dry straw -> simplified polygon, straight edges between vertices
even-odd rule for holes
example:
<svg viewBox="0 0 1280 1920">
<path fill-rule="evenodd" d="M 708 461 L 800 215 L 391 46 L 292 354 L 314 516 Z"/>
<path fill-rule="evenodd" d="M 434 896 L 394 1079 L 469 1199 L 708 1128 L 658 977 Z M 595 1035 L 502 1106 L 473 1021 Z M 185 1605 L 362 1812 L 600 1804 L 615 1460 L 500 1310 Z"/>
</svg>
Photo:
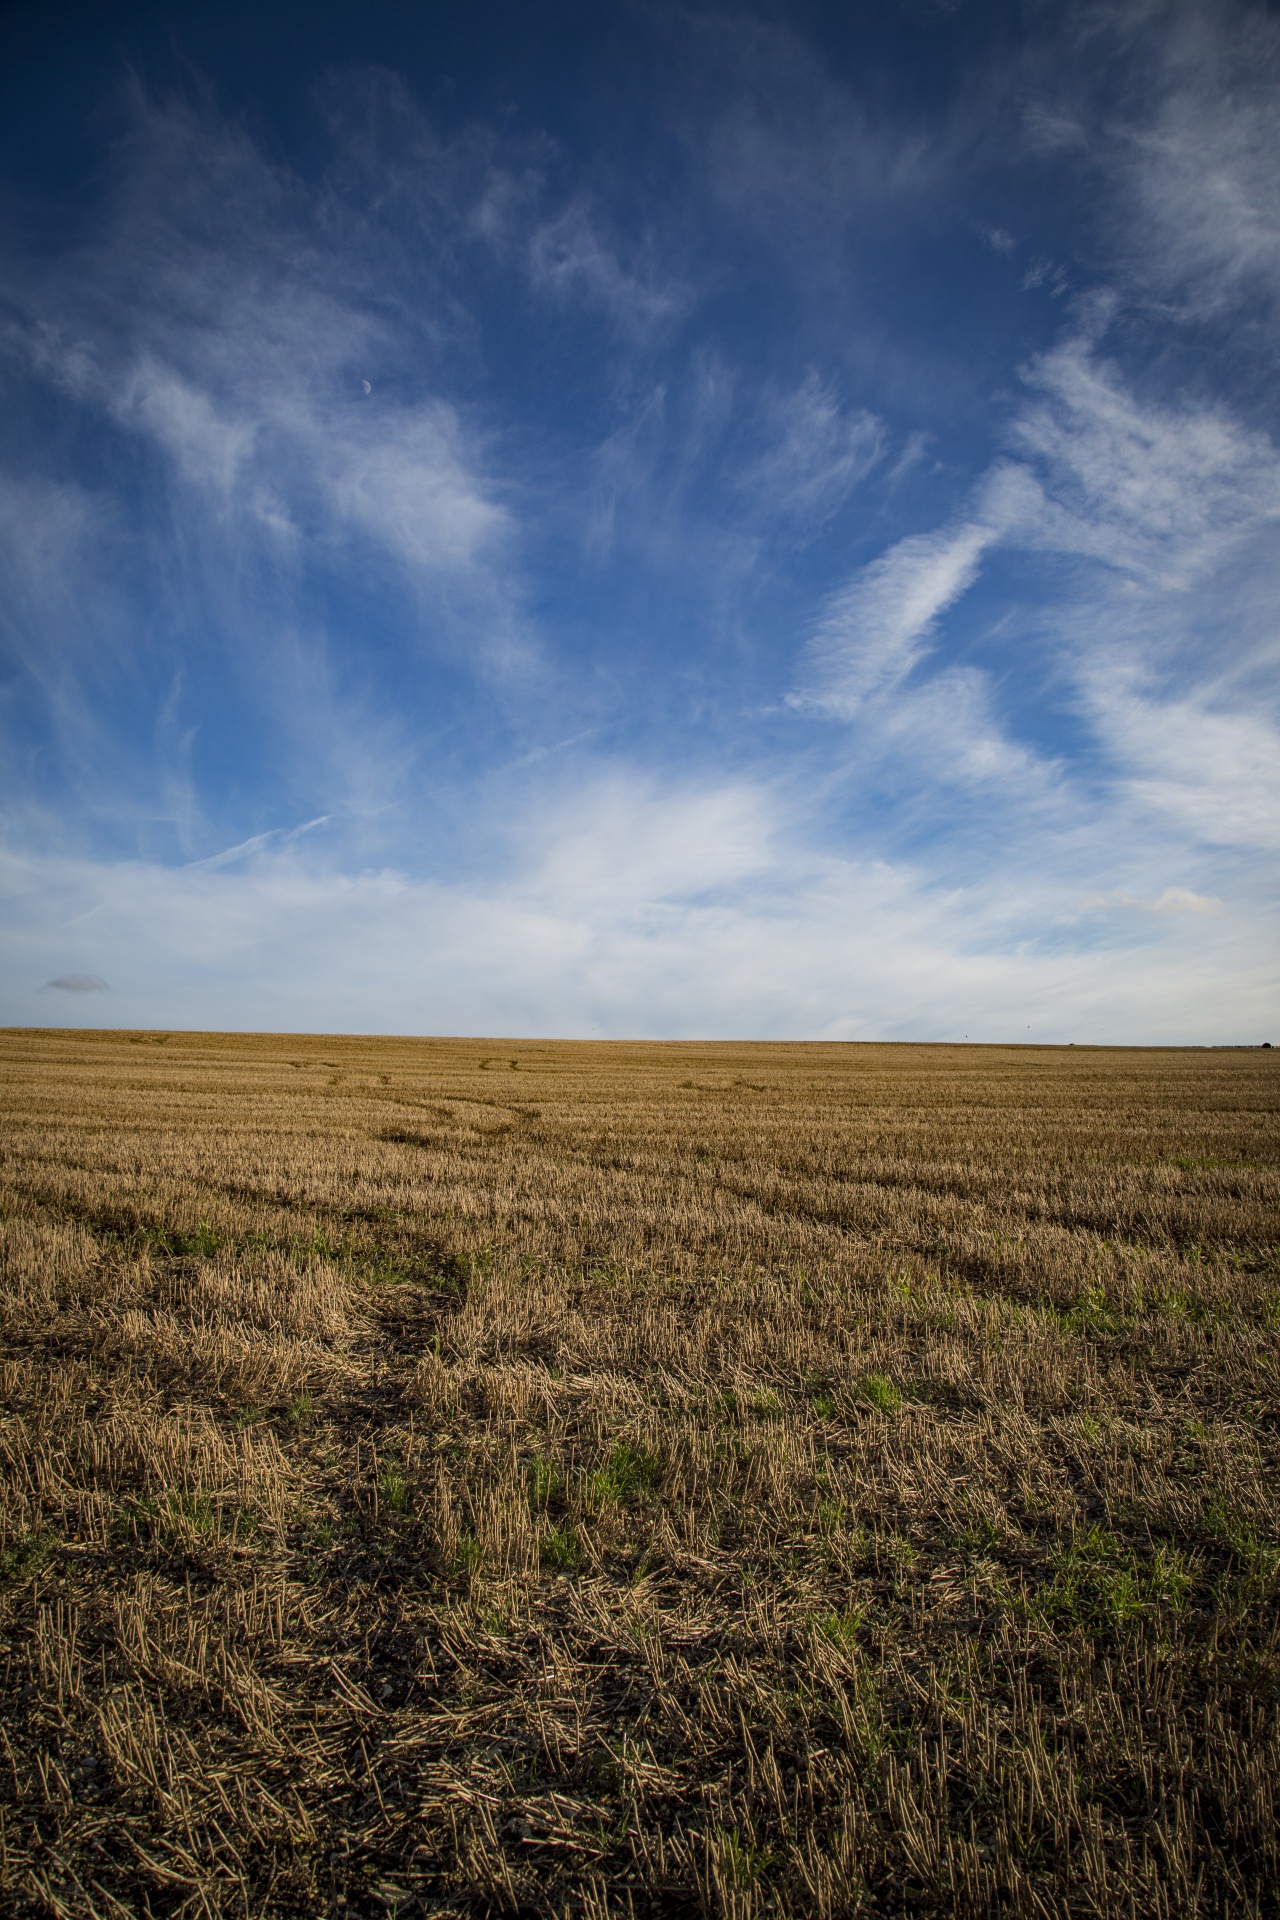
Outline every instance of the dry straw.
<svg viewBox="0 0 1280 1920">
<path fill-rule="evenodd" d="M 1280 1558 L 1280 1074 L 1274 1054 L 802 1046 L 609 1046 L 9 1033 L 4 1053 L 0 1315 L 0 1901 L 15 1916 L 432 1915 L 1276 1914 Z"/>
</svg>

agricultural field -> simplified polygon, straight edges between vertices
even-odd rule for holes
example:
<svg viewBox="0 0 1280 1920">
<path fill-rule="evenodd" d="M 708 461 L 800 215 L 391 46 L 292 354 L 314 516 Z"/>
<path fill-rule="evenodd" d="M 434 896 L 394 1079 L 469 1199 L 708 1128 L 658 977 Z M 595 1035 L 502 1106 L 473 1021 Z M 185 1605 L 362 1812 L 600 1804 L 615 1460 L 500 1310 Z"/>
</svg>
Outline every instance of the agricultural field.
<svg viewBox="0 0 1280 1920">
<path fill-rule="evenodd" d="M 641 1045 L 11 1032 L 0 1037 L 3 1176 L 0 1367 L 0 1908 L 17 1916 L 689 1915 L 1280 1915 L 1280 1053 L 841 1045 Z"/>
</svg>

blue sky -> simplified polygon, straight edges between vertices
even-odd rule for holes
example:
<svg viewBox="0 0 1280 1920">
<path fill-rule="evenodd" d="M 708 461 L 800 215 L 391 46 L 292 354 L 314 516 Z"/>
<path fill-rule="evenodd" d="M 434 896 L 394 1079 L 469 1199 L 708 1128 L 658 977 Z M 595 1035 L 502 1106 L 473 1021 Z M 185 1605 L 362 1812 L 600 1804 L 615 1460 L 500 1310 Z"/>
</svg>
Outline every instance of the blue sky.
<svg viewBox="0 0 1280 1920">
<path fill-rule="evenodd" d="M 1274 11 L 1231 5 L 671 5 L 61 6 L 48 0 L 0 19 L 0 1021 L 13 1024 L 521 1034 L 1226 1042 L 1280 1037 L 1280 452 L 1280 24 Z"/>
</svg>

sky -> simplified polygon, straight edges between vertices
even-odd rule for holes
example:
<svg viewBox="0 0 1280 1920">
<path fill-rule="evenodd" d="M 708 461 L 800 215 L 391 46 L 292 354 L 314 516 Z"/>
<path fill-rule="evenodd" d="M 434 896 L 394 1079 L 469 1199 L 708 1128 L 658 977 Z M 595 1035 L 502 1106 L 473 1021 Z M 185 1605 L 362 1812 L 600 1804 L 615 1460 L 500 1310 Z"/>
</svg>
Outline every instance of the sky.
<svg viewBox="0 0 1280 1920">
<path fill-rule="evenodd" d="M 1280 1038 L 1280 10 L 1157 0 L 850 0 L 749 5 L 408 1 L 40 4 L 0 8 L 0 1022 L 6 1025 L 525 1035 L 1225 1044 Z"/>
</svg>

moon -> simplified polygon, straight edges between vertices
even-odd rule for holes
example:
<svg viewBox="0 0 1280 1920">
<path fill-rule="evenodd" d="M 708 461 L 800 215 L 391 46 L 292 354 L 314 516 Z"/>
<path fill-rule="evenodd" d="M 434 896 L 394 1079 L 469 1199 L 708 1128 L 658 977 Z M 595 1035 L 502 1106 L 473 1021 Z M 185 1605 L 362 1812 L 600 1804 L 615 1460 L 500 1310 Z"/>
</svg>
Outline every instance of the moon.
<svg viewBox="0 0 1280 1920">
<path fill-rule="evenodd" d="M 371 394 L 371 384 L 366 378 L 362 382 L 363 390 L 366 396 Z"/>
</svg>

